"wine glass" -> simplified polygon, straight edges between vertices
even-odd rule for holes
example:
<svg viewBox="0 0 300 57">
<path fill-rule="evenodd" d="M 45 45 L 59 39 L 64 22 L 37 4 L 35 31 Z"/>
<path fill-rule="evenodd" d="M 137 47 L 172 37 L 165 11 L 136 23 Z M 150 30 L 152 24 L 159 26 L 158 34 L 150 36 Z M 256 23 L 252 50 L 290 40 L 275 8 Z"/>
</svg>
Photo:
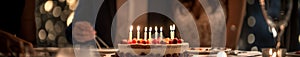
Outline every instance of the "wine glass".
<svg viewBox="0 0 300 57">
<path fill-rule="evenodd" d="M 270 16 L 267 11 L 265 5 L 266 7 L 265 2 L 267 1 L 263 0 L 258 1 L 260 2 L 260 5 L 263 16 L 266 21 L 266 23 L 274 30 L 272 31 L 275 39 L 275 37 L 277 38 L 276 49 L 279 49 L 281 44 L 280 44 L 282 36 L 283 36 L 285 29 L 288 24 L 289 19 L 290 19 L 292 8 L 292 2 L 293 4 L 292 0 L 282 0 L 280 1 L 281 5 L 280 10 L 280 15 L 279 15 L 280 17 L 275 19 L 275 18 L 270 17 Z"/>
</svg>

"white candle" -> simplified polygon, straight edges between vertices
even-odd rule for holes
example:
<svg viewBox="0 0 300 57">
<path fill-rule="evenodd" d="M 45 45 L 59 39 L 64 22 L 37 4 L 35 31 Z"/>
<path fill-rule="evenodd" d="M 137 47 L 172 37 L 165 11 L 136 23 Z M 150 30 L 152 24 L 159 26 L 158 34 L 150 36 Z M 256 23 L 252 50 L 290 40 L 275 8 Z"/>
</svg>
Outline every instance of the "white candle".
<svg viewBox="0 0 300 57">
<path fill-rule="evenodd" d="M 174 35 L 175 31 L 175 25 L 174 24 L 169 27 L 171 27 L 170 31 L 171 29 L 171 37 L 170 35 L 171 39 L 175 39 L 174 38 L 175 33 Z"/>
<path fill-rule="evenodd" d="M 133 26 L 131 24 L 129 34 L 129 40 L 132 40 L 132 34 Z"/>
<path fill-rule="evenodd" d="M 157 30 L 158 30 L 157 26 L 155 26 L 155 39 L 159 38 L 158 37 L 158 33 Z"/>
<path fill-rule="evenodd" d="M 152 27 L 149 27 L 149 39 L 150 41 L 152 37 L 151 36 Z"/>
<path fill-rule="evenodd" d="M 144 40 L 147 40 L 147 27 L 145 27 L 144 30 L 145 30 L 144 33 Z"/>
<path fill-rule="evenodd" d="M 172 31 L 172 36 L 174 40 L 175 34 L 175 27 L 176 29 L 175 24 L 173 24 L 172 28 L 173 26 Z"/>
<path fill-rule="evenodd" d="M 163 27 L 160 27 L 160 37 L 161 41 L 163 37 L 162 28 Z"/>
<path fill-rule="evenodd" d="M 137 40 L 139 40 L 140 36 L 140 26 L 137 26 Z"/>
<path fill-rule="evenodd" d="M 173 25 L 173 29 L 175 32 L 175 28 L 176 28 L 174 23 Z"/>
<path fill-rule="evenodd" d="M 172 34 L 173 30 L 172 32 L 173 29 L 171 28 L 173 28 L 171 24 L 170 27 L 170 35 L 171 39 L 173 39 L 172 36 L 173 32 Z"/>
<path fill-rule="evenodd" d="M 272 49 L 269 49 L 269 55 L 272 55 L 273 52 Z"/>
</svg>

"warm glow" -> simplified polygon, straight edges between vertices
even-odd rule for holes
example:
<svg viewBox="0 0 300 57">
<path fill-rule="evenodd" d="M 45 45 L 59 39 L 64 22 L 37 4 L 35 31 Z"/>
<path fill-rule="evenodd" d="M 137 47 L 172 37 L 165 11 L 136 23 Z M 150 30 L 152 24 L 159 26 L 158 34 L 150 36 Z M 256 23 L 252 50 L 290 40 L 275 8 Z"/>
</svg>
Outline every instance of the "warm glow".
<svg viewBox="0 0 300 57">
<path fill-rule="evenodd" d="M 149 39 L 148 37 L 149 41 L 152 37 L 151 36 L 152 27 L 149 27 Z"/>
<path fill-rule="evenodd" d="M 175 24 L 171 25 L 170 26 L 170 38 L 173 39 L 174 39 L 174 37 L 175 33 L 174 35 L 175 28 Z"/>
<path fill-rule="evenodd" d="M 50 11 L 52 10 L 53 6 L 53 1 L 47 1 L 44 6 L 45 11 L 49 12 Z"/>
<path fill-rule="evenodd" d="M 162 31 L 162 29 L 164 28 L 160 27 L 160 31 Z"/>
<path fill-rule="evenodd" d="M 152 31 L 152 27 L 150 27 L 149 30 L 150 33 Z"/>
<path fill-rule="evenodd" d="M 272 49 L 271 50 L 270 48 L 269 53 L 271 56 L 273 52 L 272 53 Z"/>
<path fill-rule="evenodd" d="M 173 25 L 170 25 L 170 29 L 171 31 L 173 27 L 171 26 Z"/>
<path fill-rule="evenodd" d="M 157 29 L 158 30 L 157 26 L 155 26 L 155 27 L 155 39 L 159 38 L 158 37 Z"/>
<path fill-rule="evenodd" d="M 144 29 L 145 33 L 147 31 L 147 27 L 145 27 Z"/>
<path fill-rule="evenodd" d="M 133 28 L 133 26 L 131 24 L 129 31 L 131 32 Z"/>
<path fill-rule="evenodd" d="M 140 31 L 140 26 L 137 26 L 137 31 Z"/>
<path fill-rule="evenodd" d="M 299 44 L 300 42 L 300 34 L 298 38 Z"/>
<path fill-rule="evenodd" d="M 137 40 L 141 39 L 140 38 L 140 26 L 137 26 Z"/>
<path fill-rule="evenodd" d="M 175 28 L 175 24 L 173 24 L 173 30 L 175 30 L 176 26 Z"/>
<path fill-rule="evenodd" d="M 160 27 L 160 39 L 162 39 L 163 38 L 162 27 Z"/>
<path fill-rule="evenodd" d="M 158 29 L 156 25 L 155 27 L 155 31 L 159 30 Z"/>
<path fill-rule="evenodd" d="M 132 38 L 132 34 L 133 26 L 131 24 L 129 34 L 129 39 L 131 42 Z"/>
<path fill-rule="evenodd" d="M 69 26 L 71 24 L 74 17 L 74 12 L 72 12 L 69 16 L 67 20 L 67 26 Z"/>
<path fill-rule="evenodd" d="M 76 0 L 66 0 L 67 4 L 70 5 L 74 5 L 76 2 Z"/>
<path fill-rule="evenodd" d="M 144 30 L 145 30 L 144 35 L 144 40 L 147 40 L 147 27 L 145 27 Z"/>
<path fill-rule="evenodd" d="M 69 6 L 69 9 L 74 11 L 77 7 L 78 3 L 77 4 L 77 0 L 68 0 L 66 1 Z"/>
<path fill-rule="evenodd" d="M 272 55 L 272 57 L 276 57 L 276 53 L 277 54 L 275 51 Z"/>
</svg>

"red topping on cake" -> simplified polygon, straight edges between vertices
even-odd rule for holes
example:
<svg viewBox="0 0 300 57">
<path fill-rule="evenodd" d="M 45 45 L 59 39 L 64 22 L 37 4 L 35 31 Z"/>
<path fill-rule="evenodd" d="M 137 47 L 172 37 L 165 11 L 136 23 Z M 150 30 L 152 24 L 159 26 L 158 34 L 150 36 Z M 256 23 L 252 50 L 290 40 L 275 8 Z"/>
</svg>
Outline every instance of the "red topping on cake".
<svg viewBox="0 0 300 57">
<path fill-rule="evenodd" d="M 136 44 L 137 42 L 136 38 L 132 39 L 131 45 L 132 44 Z"/>
</svg>

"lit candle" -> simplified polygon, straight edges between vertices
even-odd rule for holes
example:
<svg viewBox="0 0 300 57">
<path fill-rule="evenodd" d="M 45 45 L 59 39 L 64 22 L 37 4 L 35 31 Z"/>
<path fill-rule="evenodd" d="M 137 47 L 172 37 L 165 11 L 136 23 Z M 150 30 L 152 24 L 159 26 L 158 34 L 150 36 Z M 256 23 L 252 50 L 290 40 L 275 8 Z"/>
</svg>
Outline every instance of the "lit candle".
<svg viewBox="0 0 300 57">
<path fill-rule="evenodd" d="M 150 41 L 152 37 L 151 36 L 152 27 L 149 27 L 149 39 Z"/>
<path fill-rule="evenodd" d="M 155 26 L 155 39 L 159 38 L 158 37 L 158 33 L 157 30 L 158 30 L 157 26 Z"/>
<path fill-rule="evenodd" d="M 160 37 L 161 41 L 163 37 L 162 28 L 163 27 L 160 27 Z"/>
<path fill-rule="evenodd" d="M 129 36 L 129 40 L 132 40 L 132 34 L 133 26 L 131 24 L 130 29 Z"/>
<path fill-rule="evenodd" d="M 139 40 L 140 36 L 140 26 L 137 26 L 137 40 Z"/>
<path fill-rule="evenodd" d="M 172 34 L 172 28 L 173 28 L 171 24 L 170 26 L 170 35 L 171 39 L 173 39 L 172 36 L 173 32 Z"/>
<path fill-rule="evenodd" d="M 273 52 L 271 48 L 269 51 L 269 55 L 272 55 Z"/>
<path fill-rule="evenodd" d="M 145 27 L 144 30 L 145 30 L 144 33 L 144 40 L 147 40 L 147 27 Z"/>
<path fill-rule="evenodd" d="M 175 34 L 175 27 L 176 29 L 175 24 L 173 24 L 172 28 L 173 26 L 172 31 L 172 36 L 174 40 Z"/>
<path fill-rule="evenodd" d="M 170 26 L 171 30 L 170 28 L 171 32 L 171 39 L 175 39 L 174 38 L 175 33 L 174 35 L 175 31 L 175 24 L 174 24 Z"/>
</svg>

